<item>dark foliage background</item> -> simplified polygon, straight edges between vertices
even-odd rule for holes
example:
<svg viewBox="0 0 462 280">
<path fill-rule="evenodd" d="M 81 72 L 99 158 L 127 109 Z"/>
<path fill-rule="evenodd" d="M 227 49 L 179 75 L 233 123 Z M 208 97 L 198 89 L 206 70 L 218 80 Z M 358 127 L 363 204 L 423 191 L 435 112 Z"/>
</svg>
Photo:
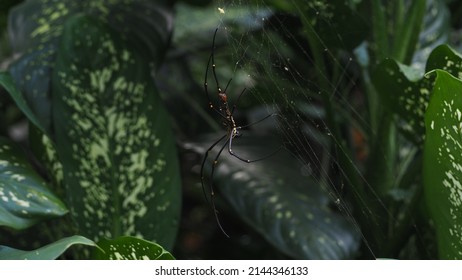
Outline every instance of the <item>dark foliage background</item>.
<svg viewBox="0 0 462 280">
<path fill-rule="evenodd" d="M 461 210 L 457 190 L 461 172 L 460 124 L 462 59 L 459 55 L 462 5 L 457 1 L 432 0 L 424 1 L 248 1 L 98 1 L 9 0 L 0 2 L 0 195 L 0 258 L 27 258 L 30 250 L 42 247 L 40 258 L 87 258 L 108 259 L 131 256 L 127 246 L 142 257 L 146 251 L 152 259 L 308 259 L 396 258 L 413 259 L 459 258 L 462 245 L 459 236 L 461 220 L 455 213 Z M 227 94 L 232 107 L 245 87 L 233 117 L 239 125 L 247 125 L 276 111 L 277 115 L 242 131 L 243 136 L 233 139 L 233 150 L 244 158 L 256 159 L 280 149 L 278 154 L 248 165 L 223 151 L 212 179 L 212 160 L 221 147 L 217 145 L 205 167 L 206 196 L 212 183 L 216 190 L 215 203 L 228 239 L 216 224 L 215 216 L 201 189 L 201 165 L 206 149 L 224 133 L 221 117 L 209 108 L 204 89 L 204 77 L 216 28 L 215 54 L 217 75 L 222 87 L 232 78 Z M 209 89 L 212 101 L 218 102 L 214 77 L 209 70 Z M 94 249 L 95 243 L 106 252 Z"/>
</svg>

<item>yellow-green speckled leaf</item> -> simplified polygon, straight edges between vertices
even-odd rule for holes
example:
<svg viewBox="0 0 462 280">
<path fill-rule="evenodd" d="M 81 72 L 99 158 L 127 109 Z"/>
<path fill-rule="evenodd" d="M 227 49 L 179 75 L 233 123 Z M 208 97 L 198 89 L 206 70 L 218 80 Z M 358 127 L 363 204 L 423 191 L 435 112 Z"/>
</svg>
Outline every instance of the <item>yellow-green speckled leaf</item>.
<svg viewBox="0 0 462 280">
<path fill-rule="evenodd" d="M 376 68 L 372 76 L 372 80 L 377 91 L 380 95 L 383 102 L 382 106 L 387 110 L 394 112 L 401 118 L 397 125 L 400 130 L 408 139 L 417 144 L 421 145 L 424 138 L 424 115 L 430 96 L 432 80 L 423 78 L 421 73 L 415 69 L 399 63 L 392 59 L 384 59 Z"/>
<path fill-rule="evenodd" d="M 60 217 L 64 215 L 68 212 L 64 203 L 51 192 L 43 179 L 39 176 L 28 162 L 24 153 L 21 149 L 9 140 L 0 137 L 0 226 L 5 226 L 16 229 L 24 229 L 31 226 L 44 219 Z"/>
<path fill-rule="evenodd" d="M 159 245 L 155 243 L 132 237 L 120 237 L 113 240 L 104 239 L 97 243 L 98 248 L 95 248 L 93 259 L 109 260 L 173 260 L 174 258 L 171 254 Z"/>
<path fill-rule="evenodd" d="M 21 55 L 8 69 L 20 91 L 25 102 L 41 124 L 40 129 L 48 135 L 52 137 L 51 118 L 51 96 L 50 81 L 55 61 L 57 48 L 62 35 L 64 25 L 71 17 L 79 13 L 84 13 L 105 22 L 118 31 L 135 45 L 145 55 L 145 59 L 156 65 L 163 54 L 169 39 L 172 27 L 171 23 L 172 11 L 170 1 L 120 0 L 63 0 L 59 1 L 53 0 L 27 0 L 14 7 L 9 14 L 8 25 L 9 41 L 14 52 Z"/>
<path fill-rule="evenodd" d="M 462 259 L 462 81 L 442 70 L 436 70 L 436 79 L 430 102 L 425 115 L 426 134 L 424 146 L 423 176 L 425 199 L 436 230 L 438 245 L 439 257 L 445 259 Z"/>
<path fill-rule="evenodd" d="M 134 236 L 156 242 L 167 248 L 172 246 L 177 232 L 180 209 L 180 178 L 175 143 L 167 115 L 152 79 L 148 63 L 112 30 L 103 23 L 84 15 L 79 15 L 67 20 L 57 55 L 56 65 L 52 78 L 53 121 L 57 155 L 63 166 L 64 182 L 67 188 L 67 197 L 71 212 L 80 233 L 97 241 L 104 237 L 112 239 L 123 235 Z"/>
</svg>

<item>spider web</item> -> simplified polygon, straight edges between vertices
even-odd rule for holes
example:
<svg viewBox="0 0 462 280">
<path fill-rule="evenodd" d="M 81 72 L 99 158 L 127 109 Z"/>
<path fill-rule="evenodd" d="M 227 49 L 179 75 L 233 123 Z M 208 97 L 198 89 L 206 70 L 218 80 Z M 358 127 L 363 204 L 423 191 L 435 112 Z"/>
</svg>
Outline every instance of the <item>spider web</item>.
<svg viewBox="0 0 462 280">
<path fill-rule="evenodd" d="M 322 105 L 322 95 L 329 96 L 329 99 L 338 98 L 345 108 L 355 115 L 357 121 L 367 125 L 367 123 L 349 100 L 348 93 L 342 92 L 343 87 L 354 87 L 357 81 L 352 75 L 354 60 L 353 54 L 345 54 L 341 58 L 321 39 L 321 46 L 326 59 L 341 72 L 334 77 L 327 77 L 324 69 L 320 69 L 306 49 L 307 42 L 303 42 L 296 33 L 302 30 L 289 30 L 291 18 L 282 16 L 280 18 L 274 17 L 269 9 L 265 9 L 265 2 L 261 1 L 261 8 L 250 12 L 255 18 L 251 22 L 246 11 L 236 16 L 233 10 L 233 20 L 225 21 L 226 10 L 241 6 L 241 1 L 233 1 L 227 4 L 222 1 L 215 1 L 220 10 L 220 29 L 225 29 L 227 49 L 231 54 L 232 60 L 236 61 L 232 76 L 239 75 L 254 97 L 262 104 L 266 104 L 270 112 L 278 104 L 277 110 L 282 116 L 277 125 L 278 131 L 282 134 L 286 146 L 301 163 L 300 172 L 315 179 L 319 185 L 328 195 L 344 216 L 355 228 L 368 247 L 368 242 L 365 236 L 361 233 L 355 217 L 350 206 L 343 201 L 345 184 L 351 183 L 338 160 L 338 153 L 344 154 L 347 160 L 354 162 L 348 152 L 340 149 L 340 141 L 331 130 L 325 118 L 325 111 Z M 246 21 L 248 30 L 240 33 L 232 32 L 236 25 L 240 28 L 246 25 L 238 21 Z M 323 81 L 322 86 L 312 75 L 313 70 L 319 72 Z M 338 169 L 337 179 L 332 179 L 332 168 Z M 355 170 L 356 174 L 365 182 L 360 170 Z M 306 63 L 312 67 L 299 67 L 299 63 Z M 257 39 L 251 32 L 259 29 Z M 317 14 L 329 11 L 317 10 Z M 373 192 L 373 188 L 366 184 L 367 188 Z M 342 42 L 342 34 L 337 34 Z M 292 41 L 289 47 L 287 41 Z M 289 113 L 291 117 L 284 117 Z M 290 50 L 292 46 L 296 51 Z"/>
<path fill-rule="evenodd" d="M 365 116 L 366 110 L 359 83 L 360 63 L 357 58 L 360 51 L 360 41 L 355 41 L 355 31 L 348 34 L 342 33 L 332 18 L 335 12 L 321 1 L 313 1 L 309 8 L 310 19 L 300 19 L 288 13 L 276 13 L 270 7 L 270 3 L 264 0 L 255 1 L 253 7 L 240 0 L 228 1 L 213 1 L 208 21 L 216 22 L 218 29 L 215 53 L 218 78 L 222 87 L 232 78 L 227 94 L 230 102 L 235 100 L 244 87 L 248 89 L 238 105 L 236 119 L 244 111 L 249 124 L 271 113 L 277 112 L 279 118 L 252 127 L 253 134 L 278 135 L 278 137 L 266 136 L 281 144 L 297 163 L 297 171 L 300 180 L 309 177 L 330 201 L 328 205 L 348 223 L 370 256 L 377 257 L 367 235 L 359 224 L 379 228 L 384 219 L 394 219 L 379 195 L 363 174 L 368 152 L 363 132 L 373 130 Z M 268 154 L 278 145 L 270 144 L 258 154 Z M 369 209 L 364 193 L 379 207 Z M 311 37 L 319 43 L 314 47 L 306 38 Z M 298 5 L 296 1 L 289 2 L 299 10 L 306 8 Z M 363 191 L 351 186 L 355 184 L 362 184 Z M 237 151 L 244 155 L 248 152 L 245 147 Z M 315 60 L 317 54 L 322 54 L 322 62 Z M 383 161 L 389 160 L 388 155 L 382 154 Z M 205 34 L 209 39 L 211 44 L 212 34 Z M 210 95 L 216 94 L 212 87 Z M 242 139 L 236 139 L 236 145 L 239 149 L 238 141 Z M 254 221 L 241 217 L 250 223 Z M 351 198 L 359 203 L 354 205 Z M 314 187 L 307 183 L 306 188 Z M 209 79 L 209 85 L 215 84 Z M 317 53 L 312 48 L 318 48 Z"/>
</svg>

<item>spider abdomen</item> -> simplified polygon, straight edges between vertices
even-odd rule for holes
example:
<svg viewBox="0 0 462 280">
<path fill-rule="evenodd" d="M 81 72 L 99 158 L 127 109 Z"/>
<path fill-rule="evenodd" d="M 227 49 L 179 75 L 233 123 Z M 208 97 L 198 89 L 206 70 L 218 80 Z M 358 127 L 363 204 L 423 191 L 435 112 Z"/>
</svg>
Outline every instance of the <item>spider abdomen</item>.
<svg viewBox="0 0 462 280">
<path fill-rule="evenodd" d="M 222 102 L 227 103 L 227 95 L 224 93 L 219 93 L 218 95 Z"/>
</svg>

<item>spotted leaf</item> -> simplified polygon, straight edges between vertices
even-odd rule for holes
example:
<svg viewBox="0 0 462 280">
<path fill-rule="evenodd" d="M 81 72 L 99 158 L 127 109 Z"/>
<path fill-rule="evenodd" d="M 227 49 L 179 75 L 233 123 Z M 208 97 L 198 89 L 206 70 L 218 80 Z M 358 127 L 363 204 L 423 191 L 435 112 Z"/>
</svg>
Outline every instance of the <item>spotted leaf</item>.
<svg viewBox="0 0 462 280">
<path fill-rule="evenodd" d="M 52 0 L 28 0 L 15 7 L 9 14 L 9 37 L 14 53 L 22 55 L 8 69 L 19 89 L 23 98 L 41 124 L 40 128 L 50 136 L 52 136 L 51 121 L 51 96 L 50 92 L 51 76 L 55 61 L 58 46 L 63 30 L 64 25 L 70 17 L 79 13 L 85 13 L 107 23 L 136 45 L 141 53 L 145 54 L 145 59 L 150 61 L 153 65 L 157 65 L 159 57 L 163 55 L 169 39 L 169 35 L 172 28 L 171 22 L 172 12 L 170 5 L 167 1 L 121 0 L 105 1 L 83 0 L 79 1 L 71 0 L 56 1 Z"/>
<path fill-rule="evenodd" d="M 419 71 L 399 63 L 391 59 L 386 59 L 378 66 L 372 77 L 374 85 L 384 102 L 385 108 L 397 114 L 400 118 L 397 124 L 401 132 L 410 140 L 417 144 L 421 144 L 424 137 L 424 114 L 427 107 L 431 89 L 431 80 L 427 79 L 422 79 L 422 75 Z"/>
<path fill-rule="evenodd" d="M 61 200 L 51 193 L 47 185 L 42 178 L 38 175 L 27 161 L 23 152 L 15 145 L 10 141 L 4 138 L 0 138 L 0 226 L 7 226 L 16 229 L 24 229 L 31 226 L 44 219 L 62 216 L 67 213 L 66 207 Z"/>
<path fill-rule="evenodd" d="M 462 78 L 462 56 L 457 52 L 447 45 L 441 45 L 434 49 L 430 55 L 427 62 L 426 69 L 427 72 L 437 69 L 441 69 L 446 71 L 452 75 L 460 79 Z"/>
<path fill-rule="evenodd" d="M 462 127 L 462 81 L 441 70 L 436 70 L 437 76 L 431 99 L 425 116 L 426 136 L 424 146 L 424 154 L 423 173 L 426 201 L 435 224 L 440 258 L 449 259 L 462 259 L 462 253 Z"/>
<path fill-rule="evenodd" d="M 170 260 L 174 259 L 172 255 L 159 245 L 155 243 L 132 237 L 120 237 L 113 240 L 103 239 L 97 243 L 98 247 L 95 250 L 94 259 L 114 260 Z"/>
<path fill-rule="evenodd" d="M 115 238 L 122 235 L 135 236 L 157 242 L 166 247 L 172 247 L 178 226 L 180 203 L 180 180 L 174 140 L 170 128 L 168 115 L 164 109 L 153 81 L 148 63 L 112 30 L 103 23 L 82 14 L 69 19 L 65 26 L 52 79 L 53 97 L 53 120 L 57 155 L 63 167 L 64 183 L 67 187 L 67 199 L 80 233 L 97 241 L 102 237 Z"/>
<path fill-rule="evenodd" d="M 377 68 L 372 77 L 374 84 L 382 99 L 387 109 L 395 113 L 400 117 L 397 124 L 402 133 L 410 140 L 419 145 L 423 143 L 425 131 L 424 116 L 429 100 L 434 81 L 433 76 L 424 76 L 417 70 L 399 63 L 391 59 L 385 59 Z M 462 56 L 446 45 L 441 45 L 433 50 L 428 59 L 426 66 L 426 72 L 438 69 L 442 69 L 447 71 L 453 75 L 460 78 L 462 77 Z"/>
<path fill-rule="evenodd" d="M 92 241 L 82 236 L 70 236 L 72 237 L 67 237 L 38 249 L 30 251 L 26 251 L 20 250 L 5 246 L 0 246 L 0 260 L 53 260 L 57 258 L 62 254 L 70 247 L 74 245 L 80 245 L 95 246 L 96 244 Z"/>
<path fill-rule="evenodd" d="M 281 251 L 296 259 L 337 259 L 352 258 L 360 243 L 359 235 L 351 222 L 332 209 L 330 204 L 331 200 L 310 175 L 310 167 L 303 166 L 286 151 L 282 150 L 267 159 L 251 163 L 245 163 L 228 154 L 225 149 L 218 161 L 217 171 L 213 184 L 220 191 L 216 196 L 223 196 L 243 220 L 261 234 L 269 242 Z M 257 137 L 246 131 L 245 136 L 233 141 L 234 152 L 245 159 L 257 159 L 273 151 L 278 147 L 278 143 L 273 139 L 266 137 Z M 218 146 L 209 157 L 208 167 L 218 151 Z M 222 220 L 223 227 L 227 229 L 226 220 Z M 198 152 L 206 152 L 196 148 Z M 210 175 L 210 167 L 206 173 Z"/>
</svg>

